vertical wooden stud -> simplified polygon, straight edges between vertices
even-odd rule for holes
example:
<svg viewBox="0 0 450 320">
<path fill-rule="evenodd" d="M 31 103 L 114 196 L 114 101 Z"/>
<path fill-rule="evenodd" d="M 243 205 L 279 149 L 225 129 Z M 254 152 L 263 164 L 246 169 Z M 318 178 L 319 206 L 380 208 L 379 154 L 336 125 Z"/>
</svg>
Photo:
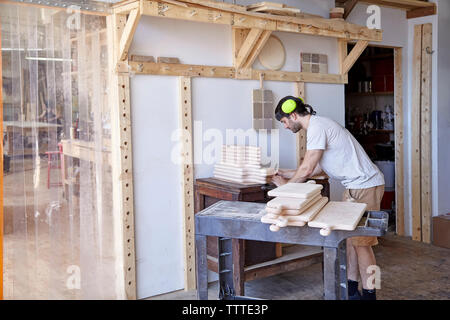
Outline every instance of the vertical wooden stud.
<svg viewBox="0 0 450 320">
<path fill-rule="evenodd" d="M 0 162 L 0 300 L 3 300 L 3 139 L 0 139 L 0 155 L 2 156 L 2 160 Z M 2 87 L 3 89 L 2 80 L 2 56 L 1 52 L 2 42 L 2 36 L 1 23 L 0 25 L 0 132 L 3 133 L 3 104 Z"/>
<path fill-rule="evenodd" d="M 306 131 L 303 129 L 297 133 L 296 140 L 296 146 L 297 162 L 297 166 L 298 168 L 301 164 L 303 160 L 306 153 Z M 303 82 L 295 82 L 295 95 L 299 97 L 302 97 L 306 102 L 305 89 L 305 83 Z"/>
<path fill-rule="evenodd" d="M 182 207 L 183 221 L 184 257 L 185 290 L 192 290 L 196 289 L 195 256 L 195 235 L 194 212 L 194 194 L 193 144 L 192 116 L 191 93 L 191 78 L 187 77 L 180 77 L 179 83 L 180 95 L 180 122 L 183 133 L 182 137 L 183 141 L 182 146 L 182 172 L 183 176 L 182 191 L 182 199 L 183 203 Z"/>
<path fill-rule="evenodd" d="M 421 156 L 420 162 L 421 168 L 421 214 L 422 242 L 431 243 L 431 219 L 432 215 L 431 190 L 431 128 L 432 80 L 432 23 L 422 25 L 422 49 L 421 72 L 421 109 L 420 113 L 421 119 L 421 132 L 420 136 Z"/>
<path fill-rule="evenodd" d="M 396 230 L 397 234 L 402 236 L 405 235 L 404 208 L 404 142 L 403 125 L 404 121 L 403 106 L 403 83 L 402 60 L 402 48 L 396 48 L 394 51 L 395 79 L 395 104 L 394 108 L 395 116 L 395 169 L 396 184 L 395 186 L 396 200 L 395 199 L 396 206 Z"/>
<path fill-rule="evenodd" d="M 421 87 L 421 77 L 422 31 L 422 25 L 416 25 L 414 29 L 413 58 L 413 73 L 412 96 L 411 121 L 411 148 L 412 152 L 411 157 L 411 196 L 412 200 L 411 204 L 412 222 L 412 239 L 414 240 L 421 241 L 421 188 L 421 182 L 420 171 L 421 167 L 420 162 L 420 152 L 421 148 L 420 143 L 421 124 L 420 119 Z"/>
<path fill-rule="evenodd" d="M 131 125 L 129 83 L 129 75 L 117 75 L 114 71 L 118 61 L 120 40 L 126 24 L 126 15 L 109 15 L 107 19 L 109 54 L 110 84 L 109 82 L 111 114 L 111 159 L 113 184 L 114 232 L 116 268 L 117 281 L 116 286 L 117 298 L 122 299 L 136 299 L 135 245 L 134 230 L 133 181 L 132 164 Z"/>
<path fill-rule="evenodd" d="M 339 62 L 340 74 L 344 74 L 344 66 L 343 64 L 348 54 L 348 44 L 346 40 L 344 39 L 337 39 L 338 45 L 338 56 Z"/>
</svg>

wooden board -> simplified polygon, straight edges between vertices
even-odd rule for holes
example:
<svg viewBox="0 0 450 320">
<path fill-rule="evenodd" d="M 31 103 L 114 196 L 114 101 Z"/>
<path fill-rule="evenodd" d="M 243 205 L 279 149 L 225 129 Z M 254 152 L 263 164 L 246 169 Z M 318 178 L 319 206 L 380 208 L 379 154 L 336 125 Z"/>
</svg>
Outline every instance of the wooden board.
<svg viewBox="0 0 450 320">
<path fill-rule="evenodd" d="M 283 185 L 268 192 L 268 195 L 272 197 L 300 198 L 308 198 L 313 196 L 317 194 L 324 187 L 318 184 L 304 183 L 288 183 Z"/>
<path fill-rule="evenodd" d="M 350 231 L 355 229 L 358 223 L 366 210 L 367 204 L 363 203 L 349 202 L 343 202 L 331 201 L 324 207 L 312 221 L 308 222 L 308 226 L 317 228 L 321 228 L 320 233 L 321 235 L 326 236 L 330 234 L 331 230 L 346 230 Z"/>
<path fill-rule="evenodd" d="M 249 173 L 261 175 L 268 176 L 275 174 L 275 172 L 274 168 L 261 168 L 245 167 L 241 167 L 230 165 L 226 163 L 219 163 L 215 165 L 215 168 L 220 169 L 227 170 L 231 170 L 235 172 L 239 172 L 244 174 Z"/>
<path fill-rule="evenodd" d="M 309 208 L 302 214 L 295 216 L 278 215 L 276 214 L 268 213 L 261 218 L 261 222 L 271 224 L 270 230 L 275 232 L 279 230 L 279 228 L 289 226 L 303 226 L 315 217 L 319 212 L 328 202 L 328 197 L 320 197 L 320 200 L 314 203 L 314 205 Z"/>
<path fill-rule="evenodd" d="M 411 183 L 412 201 L 411 205 L 412 227 L 412 240 L 421 241 L 421 197 L 420 154 L 420 141 L 421 123 L 420 119 L 421 85 L 421 66 L 422 40 L 422 25 L 416 25 L 414 28 L 414 33 L 412 71 L 413 80 L 412 81 L 411 123 Z"/>
<path fill-rule="evenodd" d="M 292 198 L 278 197 L 267 202 L 267 208 L 271 208 L 276 210 L 272 210 L 268 209 L 273 213 L 277 213 L 280 214 L 282 210 L 296 210 L 299 214 L 305 209 L 313 203 L 320 199 L 320 189 L 314 195 L 308 198 Z M 276 211 L 278 208 L 278 212 Z"/>
<path fill-rule="evenodd" d="M 396 220 L 396 231 L 398 235 L 403 236 L 405 235 L 405 222 L 404 217 L 405 213 L 404 208 L 404 141 L 403 126 L 404 122 L 403 105 L 403 89 L 402 60 L 402 48 L 394 48 L 394 55 L 395 77 L 395 105 L 394 109 L 395 113 L 395 118 L 394 122 L 395 126 L 395 188 Z"/>
<path fill-rule="evenodd" d="M 423 24 L 422 33 L 422 45 L 421 90 L 421 131 L 420 135 L 421 139 L 420 143 L 421 149 L 421 159 L 420 163 L 421 167 L 421 217 L 422 241 L 426 243 L 431 243 L 431 221 L 432 217 L 431 180 L 431 135 L 432 127 L 431 123 L 432 107 L 432 55 L 428 52 L 433 49 L 432 42 L 432 23 Z"/>
<path fill-rule="evenodd" d="M 267 182 L 267 180 L 266 179 L 262 179 L 250 178 L 239 178 L 227 175 L 220 174 L 218 173 L 214 173 L 214 177 L 218 179 L 239 183 L 246 184 L 266 184 Z"/>
</svg>

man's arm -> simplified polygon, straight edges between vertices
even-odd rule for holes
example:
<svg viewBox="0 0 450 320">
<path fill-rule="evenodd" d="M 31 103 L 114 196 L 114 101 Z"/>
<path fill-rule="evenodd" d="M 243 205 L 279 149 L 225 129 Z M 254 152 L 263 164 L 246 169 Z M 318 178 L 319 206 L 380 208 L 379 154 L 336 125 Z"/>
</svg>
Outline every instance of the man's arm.
<svg viewBox="0 0 450 320">
<path fill-rule="evenodd" d="M 310 177 L 318 173 L 316 173 L 318 165 L 321 158 L 324 150 L 318 149 L 313 150 L 307 150 L 304 159 L 302 163 L 297 170 L 294 176 L 288 181 L 289 183 L 296 182 L 301 183 L 306 181 Z"/>
</svg>

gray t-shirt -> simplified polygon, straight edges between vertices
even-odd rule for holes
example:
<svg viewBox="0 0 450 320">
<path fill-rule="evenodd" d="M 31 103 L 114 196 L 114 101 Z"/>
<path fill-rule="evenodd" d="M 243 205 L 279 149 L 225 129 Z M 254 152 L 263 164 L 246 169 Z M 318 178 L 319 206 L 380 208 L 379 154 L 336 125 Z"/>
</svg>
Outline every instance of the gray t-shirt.
<svg viewBox="0 0 450 320">
<path fill-rule="evenodd" d="M 321 149 L 325 151 L 320 161 L 320 165 L 323 170 L 330 178 L 340 180 L 343 185 L 348 189 L 363 189 L 377 186 L 384 185 L 384 177 L 382 173 L 374 163 L 370 159 L 362 147 L 352 135 L 343 127 L 333 120 L 324 117 L 316 116 L 311 116 L 307 133 L 307 150 Z"/>
</svg>

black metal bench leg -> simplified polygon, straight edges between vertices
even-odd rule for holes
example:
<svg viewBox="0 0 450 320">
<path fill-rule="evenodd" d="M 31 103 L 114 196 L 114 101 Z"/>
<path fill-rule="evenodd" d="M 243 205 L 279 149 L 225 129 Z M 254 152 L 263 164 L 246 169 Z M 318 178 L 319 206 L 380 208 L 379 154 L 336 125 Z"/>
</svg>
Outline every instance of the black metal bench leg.
<svg viewBox="0 0 450 320">
<path fill-rule="evenodd" d="M 347 260 L 346 245 L 346 241 L 345 239 L 339 244 L 338 251 L 339 262 L 340 284 L 340 299 L 343 300 L 348 300 L 347 276 Z"/>
<path fill-rule="evenodd" d="M 206 236 L 200 235 L 195 235 L 196 243 L 196 271 L 197 293 L 197 299 L 202 300 L 208 300 L 208 270 L 207 265 Z"/>
<path fill-rule="evenodd" d="M 339 280 L 340 277 L 339 268 L 338 249 L 333 247 L 324 247 L 324 271 L 323 275 L 324 279 L 324 300 L 335 300 L 339 299 L 340 294 L 339 285 L 340 281 Z"/>
</svg>

